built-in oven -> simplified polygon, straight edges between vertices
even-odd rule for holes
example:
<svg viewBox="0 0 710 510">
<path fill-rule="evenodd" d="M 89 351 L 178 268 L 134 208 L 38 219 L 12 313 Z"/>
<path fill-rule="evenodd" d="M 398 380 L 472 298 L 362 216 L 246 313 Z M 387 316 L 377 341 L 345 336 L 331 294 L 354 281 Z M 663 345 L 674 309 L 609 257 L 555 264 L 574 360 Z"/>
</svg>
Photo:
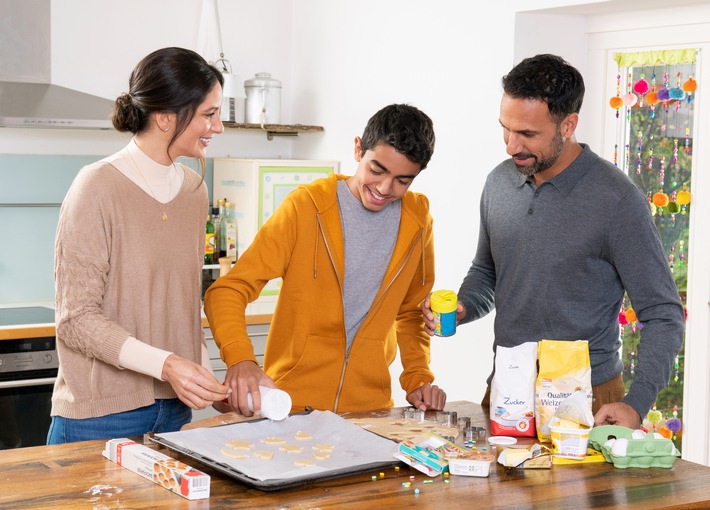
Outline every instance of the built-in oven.
<svg viewBox="0 0 710 510">
<path fill-rule="evenodd" d="M 35 338 L 20 338 L 0 339 L 0 450 L 19 447 L 36 446 L 45 444 L 50 423 L 51 397 L 58 369 L 58 361 L 56 349 L 56 340 L 54 336 L 44 336 Z M 16 308 L 0 308 L 0 326 L 54 325 L 54 310 L 43 307 L 18 307 Z"/>
</svg>

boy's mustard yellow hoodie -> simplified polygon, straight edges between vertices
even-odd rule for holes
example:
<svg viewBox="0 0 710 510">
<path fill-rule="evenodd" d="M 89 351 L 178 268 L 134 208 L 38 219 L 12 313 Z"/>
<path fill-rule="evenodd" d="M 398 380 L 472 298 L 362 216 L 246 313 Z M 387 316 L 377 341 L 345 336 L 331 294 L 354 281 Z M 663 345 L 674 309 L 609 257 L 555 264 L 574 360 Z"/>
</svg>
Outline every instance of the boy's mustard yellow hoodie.
<svg viewBox="0 0 710 510">
<path fill-rule="evenodd" d="M 430 338 L 424 328 L 420 304 L 432 289 L 434 274 L 432 219 L 428 211 L 428 200 L 424 195 L 409 191 L 403 196 L 400 227 L 392 258 L 380 288 L 347 354 L 342 295 L 344 268 L 344 243 L 336 191 L 337 181 L 349 177 L 336 174 L 299 187 L 288 195 L 271 218 L 262 226 L 251 245 L 238 260 L 230 273 L 218 279 L 205 294 L 205 311 L 221 354 L 228 367 L 245 360 L 257 361 L 246 330 L 245 307 L 256 298 L 268 280 L 284 277 L 269 332 L 264 359 L 264 370 L 280 388 L 288 392 L 293 400 L 293 412 L 303 411 L 307 405 L 315 409 L 342 412 L 376 409 L 393 405 L 389 367 L 395 358 L 398 344 L 403 368 L 400 383 L 406 394 L 435 379 L 430 369 Z"/>
</svg>

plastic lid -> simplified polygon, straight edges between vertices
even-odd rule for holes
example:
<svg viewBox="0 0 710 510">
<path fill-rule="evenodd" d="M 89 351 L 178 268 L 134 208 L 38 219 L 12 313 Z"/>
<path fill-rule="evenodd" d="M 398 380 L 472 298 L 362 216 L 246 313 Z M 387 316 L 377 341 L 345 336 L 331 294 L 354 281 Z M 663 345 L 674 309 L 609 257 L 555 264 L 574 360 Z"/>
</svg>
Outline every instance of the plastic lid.
<svg viewBox="0 0 710 510">
<path fill-rule="evenodd" d="M 440 313 L 447 313 L 456 311 L 458 304 L 457 294 L 453 291 L 449 290 L 437 290 L 431 294 L 430 298 L 431 310 Z"/>
<path fill-rule="evenodd" d="M 513 437 L 507 436 L 490 436 L 488 439 L 489 444 L 496 445 L 511 445 L 517 443 L 517 439 Z"/>
<path fill-rule="evenodd" d="M 265 87 L 282 88 L 282 83 L 278 80 L 271 78 L 271 73 L 262 72 L 256 73 L 255 77 L 249 79 L 244 82 L 244 87 Z"/>
<path fill-rule="evenodd" d="M 292 406 L 292 401 L 289 394 L 282 390 L 275 388 L 260 386 L 259 388 L 261 399 L 261 415 L 267 418 L 277 421 L 285 419 L 288 415 Z M 249 407 L 253 412 L 253 406 L 251 392 L 248 396 L 248 403 Z"/>
</svg>

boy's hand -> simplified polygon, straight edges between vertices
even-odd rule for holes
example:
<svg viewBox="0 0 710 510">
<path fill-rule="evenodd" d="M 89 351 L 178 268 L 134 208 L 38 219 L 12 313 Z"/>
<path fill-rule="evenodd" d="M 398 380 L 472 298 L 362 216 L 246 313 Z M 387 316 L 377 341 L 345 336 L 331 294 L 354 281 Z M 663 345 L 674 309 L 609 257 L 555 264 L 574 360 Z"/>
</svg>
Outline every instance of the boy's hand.
<svg viewBox="0 0 710 510">
<path fill-rule="evenodd" d="M 438 386 L 427 383 L 407 395 L 407 401 L 414 407 L 423 411 L 430 410 L 443 410 L 446 402 L 446 393 Z"/>
</svg>

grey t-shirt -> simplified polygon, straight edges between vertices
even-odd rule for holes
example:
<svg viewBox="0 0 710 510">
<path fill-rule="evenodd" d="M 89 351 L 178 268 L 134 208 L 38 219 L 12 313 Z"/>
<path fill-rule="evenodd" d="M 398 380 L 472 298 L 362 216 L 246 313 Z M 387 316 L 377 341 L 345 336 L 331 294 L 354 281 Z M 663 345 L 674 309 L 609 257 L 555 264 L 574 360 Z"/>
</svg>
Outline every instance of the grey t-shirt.
<svg viewBox="0 0 710 510">
<path fill-rule="evenodd" d="M 392 202 L 380 211 L 370 211 L 354 196 L 347 186 L 346 180 L 338 181 L 337 194 L 344 237 L 345 269 L 343 299 L 347 346 L 348 352 L 361 323 L 367 314 L 375 296 L 380 287 L 385 273 L 390 261 L 398 234 L 401 215 L 401 201 Z"/>
</svg>

